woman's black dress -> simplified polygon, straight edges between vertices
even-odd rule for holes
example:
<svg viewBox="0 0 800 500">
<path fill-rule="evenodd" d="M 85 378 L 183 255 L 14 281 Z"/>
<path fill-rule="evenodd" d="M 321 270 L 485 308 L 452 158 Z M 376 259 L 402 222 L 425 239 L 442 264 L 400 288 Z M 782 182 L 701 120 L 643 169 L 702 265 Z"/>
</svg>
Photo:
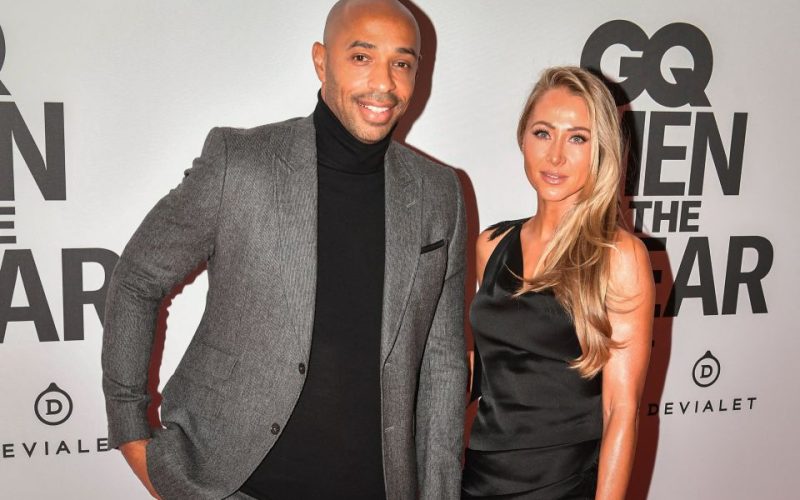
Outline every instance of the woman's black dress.
<svg viewBox="0 0 800 500">
<path fill-rule="evenodd" d="M 511 296 L 519 287 L 523 269 L 520 229 L 524 220 L 496 224 L 494 237 L 511 228 L 498 244 L 487 263 L 482 284 L 471 306 L 471 318 L 477 353 L 475 362 L 481 365 L 478 412 L 472 428 L 462 482 L 462 498 L 531 499 L 573 499 L 594 498 L 600 440 L 602 436 L 601 376 L 586 381 L 567 363 L 580 355 L 581 351 L 573 323 L 568 314 L 552 294 L 547 292 L 527 293 L 517 298 Z"/>
</svg>

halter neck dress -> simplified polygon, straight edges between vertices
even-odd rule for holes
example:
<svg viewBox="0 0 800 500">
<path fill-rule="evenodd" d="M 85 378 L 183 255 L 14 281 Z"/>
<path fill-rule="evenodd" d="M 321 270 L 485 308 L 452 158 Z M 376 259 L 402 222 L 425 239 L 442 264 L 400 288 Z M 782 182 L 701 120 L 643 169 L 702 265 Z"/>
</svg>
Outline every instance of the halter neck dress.
<svg viewBox="0 0 800 500">
<path fill-rule="evenodd" d="M 517 297 L 512 297 L 521 284 L 519 277 L 523 275 L 523 255 L 519 236 L 524 219 L 496 224 L 491 238 L 503 236 L 487 262 L 482 282 L 471 307 L 470 316 L 476 347 L 476 365 L 480 364 L 480 376 L 476 375 L 476 393 L 480 395 L 478 412 L 473 425 L 467 451 L 462 486 L 462 499 L 483 498 L 525 500 L 545 499 L 549 500 L 594 498 L 600 440 L 602 436 L 601 375 L 586 381 L 568 363 L 582 354 L 574 326 L 568 313 L 551 292 L 529 292 Z"/>
</svg>

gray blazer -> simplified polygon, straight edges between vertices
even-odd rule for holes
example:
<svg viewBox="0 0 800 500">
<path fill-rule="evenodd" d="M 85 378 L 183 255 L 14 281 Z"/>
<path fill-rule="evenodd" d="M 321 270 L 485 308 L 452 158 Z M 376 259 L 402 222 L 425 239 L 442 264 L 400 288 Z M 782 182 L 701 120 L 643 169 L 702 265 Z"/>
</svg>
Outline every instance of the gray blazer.
<svg viewBox="0 0 800 500">
<path fill-rule="evenodd" d="M 147 447 L 148 468 L 153 485 L 165 499 L 219 499 L 234 495 L 276 442 L 299 397 L 305 377 L 298 365 L 308 363 L 315 306 L 317 198 L 316 148 L 312 118 L 308 117 L 246 130 L 215 128 L 210 132 L 201 154 L 180 184 L 152 209 L 127 245 L 115 269 L 109 289 L 104 326 L 102 362 L 110 445 L 152 437 Z M 456 174 L 393 142 L 386 154 L 386 246 L 381 355 L 381 390 L 383 433 L 383 462 L 387 496 L 391 499 L 442 499 L 459 497 L 466 369 L 463 327 L 465 212 Z M 146 416 L 148 366 L 160 300 L 202 262 L 207 262 L 209 288 L 202 320 L 175 372 L 164 387 L 161 416 L 165 429 L 150 430 Z"/>
</svg>

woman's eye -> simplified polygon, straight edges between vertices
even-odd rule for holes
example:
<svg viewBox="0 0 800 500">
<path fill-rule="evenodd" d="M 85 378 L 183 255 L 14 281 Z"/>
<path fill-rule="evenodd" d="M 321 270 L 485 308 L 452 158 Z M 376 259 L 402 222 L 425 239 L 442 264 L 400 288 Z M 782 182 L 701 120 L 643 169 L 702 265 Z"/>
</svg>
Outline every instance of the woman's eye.
<svg viewBox="0 0 800 500">
<path fill-rule="evenodd" d="M 533 135 L 538 138 L 543 139 L 545 139 L 549 137 L 549 135 L 547 131 L 542 129 L 538 129 L 533 131 Z"/>
<path fill-rule="evenodd" d="M 589 139 L 581 135 L 571 136 L 571 141 L 574 143 L 579 144 L 583 144 L 587 142 L 588 140 Z"/>
</svg>

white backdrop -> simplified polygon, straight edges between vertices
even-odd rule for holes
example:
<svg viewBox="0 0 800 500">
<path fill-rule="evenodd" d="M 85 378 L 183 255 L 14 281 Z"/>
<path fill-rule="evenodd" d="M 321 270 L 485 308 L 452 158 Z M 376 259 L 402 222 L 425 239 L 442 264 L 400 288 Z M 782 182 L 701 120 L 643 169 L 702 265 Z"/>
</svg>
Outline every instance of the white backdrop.
<svg viewBox="0 0 800 500">
<path fill-rule="evenodd" d="M 795 296 L 800 242 L 793 217 L 798 181 L 794 129 L 800 121 L 797 92 L 800 6 L 791 1 L 744 4 L 679 0 L 657 5 L 634 1 L 550 3 L 519 0 L 418 0 L 424 33 L 423 52 L 430 74 L 421 75 L 414 122 L 400 131 L 408 144 L 460 171 L 470 205 L 471 229 L 533 213 L 535 199 L 524 175 L 514 132 L 519 111 L 540 69 L 553 64 L 578 64 L 589 36 L 600 26 L 617 19 L 631 21 L 648 38 L 660 40 L 638 48 L 622 36 L 603 54 L 602 70 L 619 81 L 621 58 L 656 60 L 642 78 L 648 88 L 675 86 L 672 96 L 706 94 L 708 103 L 667 104 L 645 91 L 628 106 L 644 118 L 644 165 L 637 193 L 646 176 L 656 192 L 634 198 L 653 207 L 643 212 L 643 235 L 666 239 L 667 254 L 654 252 L 654 265 L 662 271 L 652 368 L 642 408 L 639 456 L 630 498 L 790 499 L 800 496 L 798 411 L 800 400 L 793 376 L 798 349 Z M 103 287 L 108 266 L 151 206 L 182 178 L 211 127 L 221 125 L 247 127 L 311 113 L 318 85 L 310 59 L 311 43 L 320 38 L 330 0 L 283 2 L 261 0 L 138 2 L 87 0 L 69 2 L 0 0 L 0 80 L 7 91 L 0 94 L 0 459 L 0 498 L 136 499 L 146 497 L 117 451 L 105 452 L 105 417 L 100 382 L 101 325 L 90 292 Z M 162 385 L 176 365 L 201 315 L 207 281 L 202 274 L 170 306 L 160 381 Z M 711 116 L 718 129 L 722 150 L 695 164 L 693 189 L 687 192 L 693 158 L 701 154 Z M 667 210 L 672 202 L 680 202 L 690 216 L 655 229 L 653 209 Z M 741 158 L 741 178 L 724 195 L 719 179 L 738 169 L 730 159 Z M 673 281 L 682 301 L 675 317 L 663 317 Z M 746 114 L 745 134 L 733 142 L 735 113 Z M 706 37 L 713 58 L 695 48 Z M 48 167 L 39 171 L 32 151 L 40 153 Z M 665 117 L 671 123 L 660 138 L 657 123 Z M 675 23 L 688 23 L 689 30 L 660 29 Z M 729 314 L 722 314 L 726 282 L 729 296 Z M 681 68 L 689 68 L 688 87 L 681 84 Z M 28 130 L 34 147 L 21 154 Z M 58 179 L 59 157 L 64 166 L 65 182 Z M 700 74 L 709 65 L 713 68 L 705 82 Z M 63 125 L 63 151 L 57 142 Z"/>
</svg>

